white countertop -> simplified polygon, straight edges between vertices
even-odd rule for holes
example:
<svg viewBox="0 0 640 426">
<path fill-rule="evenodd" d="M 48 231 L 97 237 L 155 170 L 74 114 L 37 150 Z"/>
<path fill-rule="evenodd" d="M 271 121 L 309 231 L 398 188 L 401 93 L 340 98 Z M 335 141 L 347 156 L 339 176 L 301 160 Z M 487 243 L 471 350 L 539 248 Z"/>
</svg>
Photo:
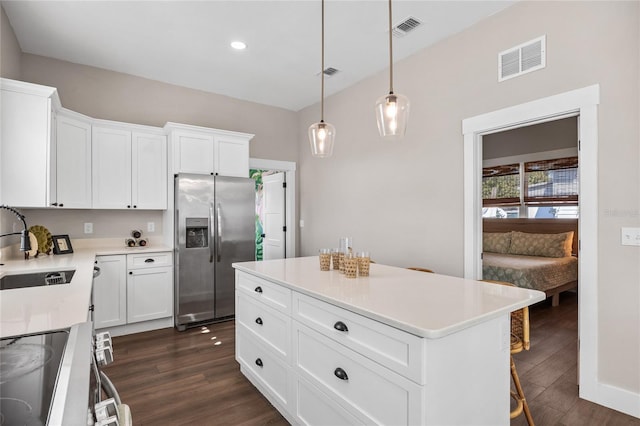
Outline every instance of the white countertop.
<svg viewBox="0 0 640 426">
<path fill-rule="evenodd" d="M 351 279 L 336 271 L 320 271 L 318 256 L 256 262 L 233 263 L 236 269 L 274 282 L 294 290 L 419 336 L 429 338 L 439 338 L 545 299 L 545 294 L 539 291 L 499 285 L 444 275 L 420 272 L 378 264 L 371 264 L 370 276 Z"/>
<path fill-rule="evenodd" d="M 68 284 L 0 290 L 0 337 L 12 336 L 66 328 L 78 323 L 86 322 L 88 318 L 95 256 L 103 255 L 165 252 L 173 249 L 161 246 L 127 248 L 119 246 L 74 248 L 74 253 L 62 255 L 43 255 L 27 260 L 1 260 L 0 276 L 48 271 L 58 271 L 68 269 L 76 269 L 72 279 Z"/>
</svg>

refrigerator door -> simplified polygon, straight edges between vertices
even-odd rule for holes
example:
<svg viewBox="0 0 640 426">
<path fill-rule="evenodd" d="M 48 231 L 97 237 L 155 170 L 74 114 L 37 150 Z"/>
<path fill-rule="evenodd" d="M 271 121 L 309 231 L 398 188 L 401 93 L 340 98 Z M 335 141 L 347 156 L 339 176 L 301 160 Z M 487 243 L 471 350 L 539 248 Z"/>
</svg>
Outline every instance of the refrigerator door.
<svg viewBox="0 0 640 426">
<path fill-rule="evenodd" d="M 215 183 L 216 198 L 215 203 L 215 228 L 216 234 L 215 261 L 216 265 L 215 272 L 215 318 L 223 318 L 235 315 L 235 272 L 231 265 L 234 262 L 250 261 L 255 260 L 255 184 L 252 179 L 246 178 L 215 176 Z"/>
<path fill-rule="evenodd" d="M 213 176 L 180 174 L 175 179 L 175 270 L 175 326 L 179 329 L 183 329 L 190 323 L 215 319 L 215 288 L 214 284 L 216 264 L 214 249 L 214 206 L 215 184 Z"/>
</svg>

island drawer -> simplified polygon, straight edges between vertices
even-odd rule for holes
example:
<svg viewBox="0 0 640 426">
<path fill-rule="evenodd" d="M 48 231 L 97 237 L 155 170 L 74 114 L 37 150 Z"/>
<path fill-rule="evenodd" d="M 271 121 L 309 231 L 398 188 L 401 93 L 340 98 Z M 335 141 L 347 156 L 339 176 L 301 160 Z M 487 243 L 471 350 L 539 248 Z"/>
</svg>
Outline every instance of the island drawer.
<svg viewBox="0 0 640 426">
<path fill-rule="evenodd" d="M 127 269 L 147 268 L 167 266 L 172 266 L 172 252 L 158 252 L 154 253 L 149 253 L 127 254 Z"/>
<path fill-rule="evenodd" d="M 242 325 L 238 323 L 236 330 L 236 359 L 245 369 L 249 370 L 250 374 L 260 382 L 260 383 L 278 403 L 284 407 L 288 407 L 290 403 L 290 380 L 291 368 L 287 366 L 273 355 L 272 351 L 259 343 L 256 339 L 251 336 L 251 332 Z"/>
<path fill-rule="evenodd" d="M 294 367 L 298 373 L 326 392 L 344 401 L 345 405 L 351 407 L 357 416 L 365 419 L 366 424 L 398 425 L 421 424 L 422 387 L 361 355 L 360 355 L 301 324 L 294 322 Z"/>
<path fill-rule="evenodd" d="M 289 361 L 291 342 L 291 318 L 264 304 L 256 301 L 240 291 L 236 291 L 236 321 L 245 326 L 247 330 L 284 359 Z"/>
<path fill-rule="evenodd" d="M 296 377 L 295 390 L 295 394 L 297 397 L 295 407 L 296 407 L 295 418 L 302 425 L 317 426 L 332 425 L 364 425 L 368 423 L 360 420 L 309 382 L 301 377 Z"/>
<path fill-rule="evenodd" d="M 293 318 L 330 338 L 404 376 L 419 384 L 424 384 L 424 371 L 423 360 L 425 355 L 424 339 L 406 332 L 308 296 L 293 291 Z"/>
<path fill-rule="evenodd" d="M 277 310 L 286 313 L 290 313 L 291 299 L 291 290 L 252 275 L 236 271 L 236 288 L 253 298 L 260 301 Z"/>
</svg>

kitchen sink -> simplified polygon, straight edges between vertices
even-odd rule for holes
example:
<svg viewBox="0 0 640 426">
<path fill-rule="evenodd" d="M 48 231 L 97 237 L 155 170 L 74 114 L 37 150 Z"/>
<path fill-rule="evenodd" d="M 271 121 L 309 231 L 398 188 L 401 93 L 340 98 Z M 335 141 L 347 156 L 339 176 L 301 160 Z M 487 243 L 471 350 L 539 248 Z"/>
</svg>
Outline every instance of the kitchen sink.
<svg viewBox="0 0 640 426">
<path fill-rule="evenodd" d="M 31 273 L 8 275 L 3 276 L 0 280 L 0 290 L 52 285 L 65 284 L 70 282 L 76 270 L 65 270 L 63 271 L 48 271 L 35 273 Z"/>
</svg>

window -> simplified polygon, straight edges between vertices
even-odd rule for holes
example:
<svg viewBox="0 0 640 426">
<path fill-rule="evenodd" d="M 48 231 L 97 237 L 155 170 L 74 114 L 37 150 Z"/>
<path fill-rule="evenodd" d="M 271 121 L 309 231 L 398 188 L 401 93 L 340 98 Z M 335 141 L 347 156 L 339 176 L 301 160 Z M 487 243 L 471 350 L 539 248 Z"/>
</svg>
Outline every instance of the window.
<svg viewBox="0 0 640 426">
<path fill-rule="evenodd" d="M 532 218 L 578 218 L 578 157 L 567 157 L 558 159 L 524 162 L 483 168 L 482 192 L 483 196 L 483 217 L 500 218 L 525 217 Z"/>
</svg>

